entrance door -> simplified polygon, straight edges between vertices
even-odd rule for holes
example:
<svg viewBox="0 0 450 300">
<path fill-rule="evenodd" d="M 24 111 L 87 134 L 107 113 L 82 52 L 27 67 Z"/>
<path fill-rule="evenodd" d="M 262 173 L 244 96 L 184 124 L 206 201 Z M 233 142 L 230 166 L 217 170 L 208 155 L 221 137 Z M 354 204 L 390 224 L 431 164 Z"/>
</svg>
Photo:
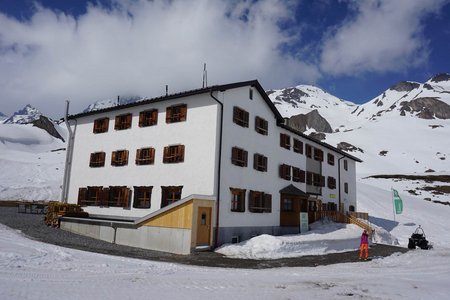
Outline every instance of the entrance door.
<svg viewBox="0 0 450 300">
<path fill-rule="evenodd" d="M 211 227 L 211 207 L 198 207 L 197 226 L 197 246 L 202 245 L 209 245 L 210 243 Z"/>
</svg>

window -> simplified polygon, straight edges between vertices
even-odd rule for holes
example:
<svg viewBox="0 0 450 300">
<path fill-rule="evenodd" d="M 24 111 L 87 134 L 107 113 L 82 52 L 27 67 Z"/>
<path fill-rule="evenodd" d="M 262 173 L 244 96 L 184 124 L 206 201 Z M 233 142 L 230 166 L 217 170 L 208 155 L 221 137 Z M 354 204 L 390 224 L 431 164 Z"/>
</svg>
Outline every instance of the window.
<svg viewBox="0 0 450 300">
<path fill-rule="evenodd" d="M 323 154 L 324 154 L 322 150 L 317 148 L 314 148 L 314 159 L 318 161 L 323 161 Z"/>
<path fill-rule="evenodd" d="M 325 177 L 320 175 L 320 174 L 313 173 L 313 185 L 318 187 L 322 187 L 325 186 Z"/>
<path fill-rule="evenodd" d="M 334 177 L 328 176 L 327 180 L 327 184 L 329 189 L 336 189 L 336 179 Z"/>
<path fill-rule="evenodd" d="M 122 130 L 131 128 L 131 125 L 132 115 L 130 112 L 129 114 L 125 114 L 121 115 L 115 117 L 115 125 L 114 129 L 117 130 Z"/>
<path fill-rule="evenodd" d="M 306 173 L 306 184 L 308 185 L 312 185 L 313 181 L 313 173 L 308 171 Z"/>
<path fill-rule="evenodd" d="M 293 151 L 297 153 L 303 154 L 303 142 L 300 141 L 294 138 L 293 141 Z"/>
<path fill-rule="evenodd" d="M 124 166 L 128 164 L 128 150 L 120 150 L 112 152 L 111 163 L 112 166 Z"/>
<path fill-rule="evenodd" d="M 249 127 L 249 113 L 246 111 L 240 108 L 235 106 L 233 109 L 233 122 L 243 127 Z"/>
<path fill-rule="evenodd" d="M 154 109 L 153 110 L 149 110 L 140 112 L 139 115 L 139 127 L 146 127 L 150 126 L 155 125 L 157 124 L 158 114 L 158 110 Z"/>
<path fill-rule="evenodd" d="M 271 194 L 266 194 L 262 192 L 254 191 L 250 191 L 249 202 L 249 211 L 255 213 L 263 213 L 265 212 L 270 213 L 272 209 L 272 198 Z"/>
<path fill-rule="evenodd" d="M 293 175 L 292 173 L 292 178 L 294 182 L 305 182 L 305 171 L 301 170 L 301 169 L 296 167 L 292 167 Z"/>
<path fill-rule="evenodd" d="M 266 172 L 267 172 L 267 157 L 266 157 L 263 155 L 256 153 L 254 155 L 254 169 L 259 171 Z"/>
<path fill-rule="evenodd" d="M 305 155 L 310 158 L 312 158 L 312 151 L 313 147 L 311 145 L 307 144 L 305 146 Z"/>
<path fill-rule="evenodd" d="M 282 178 L 286 180 L 290 180 L 291 178 L 291 166 L 284 164 L 283 164 L 279 166 L 279 174 L 280 178 Z"/>
<path fill-rule="evenodd" d="M 344 160 L 344 170 L 348 171 L 348 161 L 346 160 Z"/>
<path fill-rule="evenodd" d="M 263 135 L 268 135 L 268 121 L 267 121 L 264 119 L 257 116 L 255 118 L 255 131 Z"/>
<path fill-rule="evenodd" d="M 105 161 L 105 152 L 97 152 L 95 153 L 91 153 L 90 157 L 90 161 L 89 166 L 92 167 L 104 167 Z"/>
<path fill-rule="evenodd" d="M 134 196 L 133 207 L 136 208 L 150 208 L 151 206 L 151 200 L 152 186 L 134 186 Z"/>
<path fill-rule="evenodd" d="M 231 211 L 236 212 L 244 212 L 245 210 L 245 194 L 246 190 L 244 189 L 230 188 L 231 194 Z"/>
<path fill-rule="evenodd" d="M 187 115 L 187 105 L 185 104 L 181 104 L 175 106 L 167 107 L 166 112 L 166 123 L 174 123 L 184 121 L 186 121 Z"/>
<path fill-rule="evenodd" d="M 109 118 L 102 118 L 94 121 L 94 124 L 93 133 L 103 133 L 108 131 L 109 122 Z"/>
<path fill-rule="evenodd" d="M 290 136 L 286 134 L 280 133 L 280 146 L 287 149 L 290 149 L 291 145 L 290 140 Z"/>
<path fill-rule="evenodd" d="M 253 100 L 253 90 L 251 87 L 249 90 L 249 99 L 252 100 Z"/>
<path fill-rule="evenodd" d="M 327 157 L 328 164 L 333 166 L 335 163 L 335 159 L 333 154 L 329 153 L 328 152 Z"/>
<path fill-rule="evenodd" d="M 344 192 L 348 194 L 348 183 L 344 183 Z"/>
<path fill-rule="evenodd" d="M 175 163 L 184 162 L 184 154 L 185 150 L 184 145 L 174 145 L 172 146 L 168 146 L 164 147 L 164 150 L 163 163 Z"/>
<path fill-rule="evenodd" d="M 183 186 L 161 186 L 162 191 L 161 208 L 162 208 L 175 202 L 181 199 L 181 195 Z"/>
<path fill-rule="evenodd" d="M 103 188 L 100 186 L 93 186 L 95 187 L 79 188 L 78 199 L 78 205 L 83 206 L 98 206 L 103 205 L 103 197 L 104 199 Z"/>
<path fill-rule="evenodd" d="M 293 200 L 289 198 L 283 198 L 282 203 L 281 211 L 282 210 L 284 212 L 292 212 L 294 211 L 293 204 Z"/>
<path fill-rule="evenodd" d="M 153 164 L 154 162 L 155 149 L 150 147 L 149 148 L 145 148 L 137 149 L 136 152 L 136 159 L 135 161 L 136 165 L 146 165 Z"/>
<path fill-rule="evenodd" d="M 232 164 L 237 165 L 235 166 L 247 167 L 247 164 L 248 152 L 244 150 L 237 147 L 233 147 L 232 150 Z"/>
<path fill-rule="evenodd" d="M 108 206 L 113 207 L 118 207 L 129 208 L 129 190 L 127 187 L 123 186 L 109 186 L 109 191 Z"/>
</svg>

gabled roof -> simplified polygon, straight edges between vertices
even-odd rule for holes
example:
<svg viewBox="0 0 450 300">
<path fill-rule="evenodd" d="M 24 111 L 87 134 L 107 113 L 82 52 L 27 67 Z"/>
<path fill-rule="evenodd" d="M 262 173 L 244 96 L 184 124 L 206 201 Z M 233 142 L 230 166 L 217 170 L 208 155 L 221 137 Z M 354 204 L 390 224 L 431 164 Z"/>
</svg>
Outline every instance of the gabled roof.
<svg viewBox="0 0 450 300">
<path fill-rule="evenodd" d="M 86 116 L 98 114 L 100 113 L 113 111 L 126 108 L 133 107 L 164 101 L 176 99 L 185 97 L 218 91 L 220 92 L 231 89 L 238 88 L 246 86 L 251 86 L 257 89 L 260 94 L 263 98 L 266 103 L 272 111 L 278 121 L 282 121 L 283 118 L 267 95 L 264 90 L 260 84 L 257 80 L 252 80 L 250 81 L 246 81 L 222 85 L 216 85 L 208 87 L 186 91 L 158 97 L 152 98 L 147 99 L 132 103 L 110 107 L 93 111 L 78 114 L 69 116 L 69 119 L 74 119 Z"/>
<path fill-rule="evenodd" d="M 133 107 L 170 100 L 196 95 L 215 92 L 217 91 L 222 92 L 231 89 L 247 86 L 251 86 L 257 89 L 260 94 L 273 113 L 277 121 L 278 126 L 322 146 L 358 162 L 362 162 L 363 161 L 328 144 L 312 138 L 284 124 L 284 119 L 268 96 L 263 88 L 257 80 L 249 80 L 251 81 L 246 81 L 227 84 L 222 85 L 218 85 L 176 93 L 168 95 L 143 100 L 136 102 L 107 108 L 68 116 L 68 119 L 76 119 L 82 117 L 113 111 L 121 109 Z"/>
<path fill-rule="evenodd" d="M 309 195 L 296 187 L 292 184 L 291 184 L 280 190 L 280 193 L 292 195 L 299 196 L 304 198 L 308 198 L 309 196 Z"/>
</svg>

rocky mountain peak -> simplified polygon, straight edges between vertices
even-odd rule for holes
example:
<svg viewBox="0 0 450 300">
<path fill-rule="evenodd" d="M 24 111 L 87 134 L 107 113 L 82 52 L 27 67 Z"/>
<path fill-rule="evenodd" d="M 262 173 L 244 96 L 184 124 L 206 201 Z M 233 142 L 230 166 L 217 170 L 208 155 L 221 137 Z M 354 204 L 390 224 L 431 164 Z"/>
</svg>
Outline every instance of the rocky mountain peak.
<svg viewBox="0 0 450 300">
<path fill-rule="evenodd" d="M 289 118 L 288 119 L 288 126 L 292 127 L 304 133 L 307 129 L 313 129 L 318 132 L 327 133 L 331 133 L 333 132 L 331 127 L 327 120 L 321 116 L 318 110 L 314 110 L 306 114 L 301 114 L 295 115 Z"/>
<path fill-rule="evenodd" d="M 27 104 L 24 108 L 16 112 L 10 117 L 6 120 L 3 122 L 6 124 L 27 124 L 39 119 L 42 114 L 40 111 L 33 107 L 29 104 Z"/>
<path fill-rule="evenodd" d="M 40 119 L 35 120 L 32 122 L 33 126 L 37 127 L 46 131 L 52 136 L 61 140 L 64 142 L 65 142 L 64 138 L 62 137 L 56 129 L 54 123 L 46 117 L 41 115 L 39 118 Z"/>
<path fill-rule="evenodd" d="M 439 74 L 438 74 L 433 77 L 432 77 L 430 81 L 435 82 L 450 81 L 450 74 L 446 73 L 441 73 Z"/>
<path fill-rule="evenodd" d="M 394 85 L 389 88 L 389 90 L 392 90 L 400 92 L 407 92 L 411 91 L 420 87 L 420 84 L 415 82 L 405 81 L 401 81 Z"/>
</svg>

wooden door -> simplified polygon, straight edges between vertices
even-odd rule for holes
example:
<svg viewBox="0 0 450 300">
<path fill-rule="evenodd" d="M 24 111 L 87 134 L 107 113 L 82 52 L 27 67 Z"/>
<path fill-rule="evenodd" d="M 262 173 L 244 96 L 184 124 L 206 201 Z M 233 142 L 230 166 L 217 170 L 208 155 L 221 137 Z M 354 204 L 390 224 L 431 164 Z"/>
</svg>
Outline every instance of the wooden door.
<svg viewBox="0 0 450 300">
<path fill-rule="evenodd" d="M 202 245 L 209 245 L 210 243 L 211 229 L 211 208 L 209 207 L 198 207 L 197 222 L 197 246 Z"/>
</svg>

